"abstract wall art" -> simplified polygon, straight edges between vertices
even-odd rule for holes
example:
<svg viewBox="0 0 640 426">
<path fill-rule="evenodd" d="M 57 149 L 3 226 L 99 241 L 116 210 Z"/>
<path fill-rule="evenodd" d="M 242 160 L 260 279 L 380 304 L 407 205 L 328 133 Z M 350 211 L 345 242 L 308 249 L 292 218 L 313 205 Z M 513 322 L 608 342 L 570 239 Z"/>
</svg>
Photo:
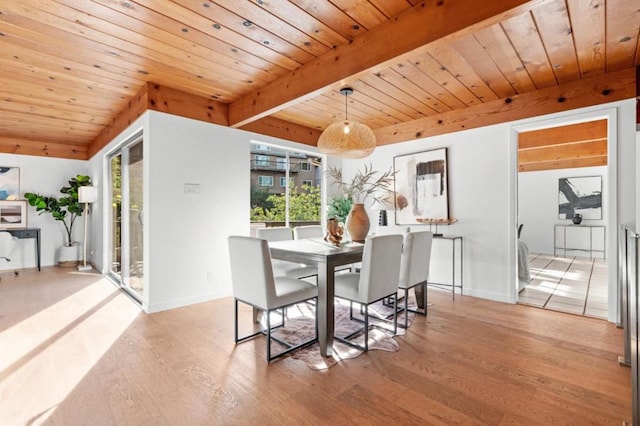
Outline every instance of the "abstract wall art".
<svg viewBox="0 0 640 426">
<path fill-rule="evenodd" d="M 577 177 L 559 178 L 559 197 L 558 201 L 559 209 L 559 219 L 571 219 L 575 213 L 581 214 L 583 219 L 589 219 L 602 220 L 602 176 L 585 176 L 583 177 Z"/>
<path fill-rule="evenodd" d="M 17 167 L 6 167 L 0 166 L 0 200 L 15 200 L 19 199 L 20 191 L 20 169 Z"/>
<path fill-rule="evenodd" d="M 394 157 L 395 185 L 395 211 L 396 225 L 425 223 L 419 220 L 449 220 L 448 186 L 447 175 L 448 171 L 447 156 L 447 148 L 440 149 L 403 155 Z"/>
</svg>

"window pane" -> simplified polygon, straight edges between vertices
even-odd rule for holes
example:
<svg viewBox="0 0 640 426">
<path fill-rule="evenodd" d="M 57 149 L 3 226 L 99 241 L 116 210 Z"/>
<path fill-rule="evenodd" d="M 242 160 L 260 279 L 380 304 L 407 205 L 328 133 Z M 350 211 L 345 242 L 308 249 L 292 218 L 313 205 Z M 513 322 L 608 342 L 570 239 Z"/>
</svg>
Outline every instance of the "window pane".
<svg viewBox="0 0 640 426">
<path fill-rule="evenodd" d="M 252 229 L 265 226 L 293 226 L 305 224 L 319 224 L 321 216 L 321 159 L 307 154 L 291 151 L 278 147 L 270 147 L 269 155 L 259 154 L 260 144 L 252 144 L 251 151 L 251 215 Z M 287 204 L 287 183 L 289 187 L 289 199 Z"/>
</svg>

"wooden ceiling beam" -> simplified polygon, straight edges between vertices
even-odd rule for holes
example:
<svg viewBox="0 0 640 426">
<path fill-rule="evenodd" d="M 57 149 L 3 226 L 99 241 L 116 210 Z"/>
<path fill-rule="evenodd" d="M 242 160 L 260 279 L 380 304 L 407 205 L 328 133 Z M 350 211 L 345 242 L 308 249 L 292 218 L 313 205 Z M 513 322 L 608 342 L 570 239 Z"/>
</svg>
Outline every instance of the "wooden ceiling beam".
<svg viewBox="0 0 640 426">
<path fill-rule="evenodd" d="M 360 75 L 373 72 L 393 62 L 404 60 L 409 53 L 424 46 L 436 46 L 438 42 L 450 41 L 498 23 L 503 20 L 525 12 L 544 2 L 543 0 L 509 0 L 484 2 L 480 8 L 476 0 L 459 0 L 455 1 L 424 2 L 390 20 L 355 38 L 351 43 L 341 45 L 268 84 L 240 98 L 229 106 L 229 124 L 233 127 L 241 127 L 251 122 L 298 103 L 346 81 L 357 79 Z"/>
<path fill-rule="evenodd" d="M 545 162 L 566 159 L 575 159 L 604 156 L 606 157 L 608 152 L 607 139 L 593 141 L 562 144 L 534 149 L 518 150 L 518 161 L 523 164 L 541 162 Z"/>
<path fill-rule="evenodd" d="M 505 99 L 484 103 L 461 110 L 452 111 L 400 124 L 374 130 L 378 145 L 384 145 L 497 124 L 611 102 L 635 98 L 636 73 L 634 68 L 605 74 L 577 81 L 518 95 Z"/>
<path fill-rule="evenodd" d="M 518 150 L 538 148 L 573 142 L 605 139 L 608 137 L 607 128 L 607 119 L 600 120 L 555 127 L 518 133 Z"/>
<path fill-rule="evenodd" d="M 519 164 L 518 169 L 519 172 L 526 172 L 576 168 L 584 167 L 607 166 L 607 156 L 599 156 L 597 157 L 592 157 L 576 159 L 560 160 L 556 160 L 547 162 L 543 162 Z"/>
<path fill-rule="evenodd" d="M 273 117 L 265 117 L 259 120 L 254 121 L 240 128 L 240 129 L 274 137 L 297 142 L 315 147 L 322 131 Z"/>
<path fill-rule="evenodd" d="M 141 87 L 136 95 L 129 101 L 127 105 L 102 131 L 92 142 L 88 149 L 88 159 L 109 143 L 143 114 L 147 109 L 224 126 L 228 126 L 228 105 L 202 96 L 196 95 L 153 83 L 146 83 Z M 241 128 L 244 130 L 315 146 L 320 135 L 321 131 L 272 117 L 266 117 Z"/>
<path fill-rule="evenodd" d="M 88 160 L 87 144 L 74 144 L 54 143 L 46 141 L 36 140 L 27 140 L 20 138 L 4 137 L 0 136 L 0 152 L 9 154 L 13 154 L 59 158 L 75 159 L 80 160 Z"/>
<path fill-rule="evenodd" d="M 89 145 L 88 151 L 89 159 L 101 149 L 113 140 L 148 109 L 148 87 L 151 83 L 145 83 L 139 90 L 134 97 L 130 99 L 125 108 L 112 118 L 111 122 L 107 125 Z"/>
</svg>

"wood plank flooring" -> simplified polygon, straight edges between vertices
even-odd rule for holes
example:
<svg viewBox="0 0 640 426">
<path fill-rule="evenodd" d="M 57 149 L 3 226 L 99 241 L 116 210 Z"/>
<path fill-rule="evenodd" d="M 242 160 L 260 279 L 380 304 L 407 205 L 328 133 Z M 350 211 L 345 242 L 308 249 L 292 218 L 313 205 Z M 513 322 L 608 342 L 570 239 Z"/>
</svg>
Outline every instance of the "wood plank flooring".
<svg viewBox="0 0 640 426">
<path fill-rule="evenodd" d="M 40 272 L 25 269 L 17 279 L 4 273 L 0 282 L 0 425 L 54 424 L 67 425 L 352 424 L 589 425 L 620 424 L 631 419 L 630 370 L 616 363 L 622 348 L 622 330 L 605 321 L 461 296 L 452 301 L 450 293 L 429 289 L 431 306 L 428 318 L 417 317 L 407 334 L 399 338 L 400 352 L 372 351 L 323 371 L 310 370 L 302 361 L 286 358 L 269 365 L 265 362 L 265 341 L 261 338 L 235 346 L 233 339 L 233 305 L 231 297 L 150 315 L 143 314 L 135 304 L 100 275 L 49 267 Z M 243 319 L 251 320 L 248 309 Z"/>
<path fill-rule="evenodd" d="M 556 311 L 588 316 L 607 320 L 608 310 L 608 295 L 607 264 L 605 259 L 593 259 L 582 257 L 565 257 L 531 253 L 530 258 L 531 283 L 524 288 L 519 294 L 518 301 L 520 303 Z"/>
</svg>

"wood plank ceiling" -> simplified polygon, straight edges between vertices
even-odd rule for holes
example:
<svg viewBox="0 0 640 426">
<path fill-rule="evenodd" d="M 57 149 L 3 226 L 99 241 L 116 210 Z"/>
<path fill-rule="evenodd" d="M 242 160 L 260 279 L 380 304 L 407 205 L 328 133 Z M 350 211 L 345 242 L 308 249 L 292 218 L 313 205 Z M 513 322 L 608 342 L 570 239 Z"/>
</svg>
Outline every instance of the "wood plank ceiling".
<svg viewBox="0 0 640 426">
<path fill-rule="evenodd" d="M 523 132 L 518 135 L 518 168 L 520 172 L 525 172 L 598 166 L 604 166 L 608 164 L 608 151 L 607 120 L 603 119 L 583 123 L 579 123 L 538 130 Z"/>
<path fill-rule="evenodd" d="M 573 108 L 636 97 L 636 70 L 640 55 L 640 6 L 638 0 L 507 0 L 482 2 L 481 8 L 475 0 L 288 0 L 0 0 L 0 152 L 87 159 L 148 107 L 295 140 L 314 146 L 322 129 L 344 116 L 344 101 L 338 89 L 350 84 L 356 91 L 349 99 L 349 116 L 372 127 L 381 145 Z"/>
</svg>

